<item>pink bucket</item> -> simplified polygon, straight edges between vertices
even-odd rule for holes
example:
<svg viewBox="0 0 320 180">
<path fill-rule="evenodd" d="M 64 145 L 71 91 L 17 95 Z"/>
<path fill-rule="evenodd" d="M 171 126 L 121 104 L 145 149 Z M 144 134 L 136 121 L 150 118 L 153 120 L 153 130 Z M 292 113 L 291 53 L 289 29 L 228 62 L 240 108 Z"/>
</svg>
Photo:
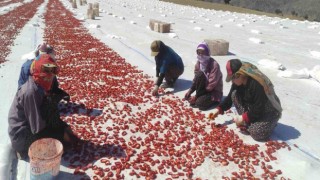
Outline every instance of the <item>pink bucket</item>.
<svg viewBox="0 0 320 180">
<path fill-rule="evenodd" d="M 30 160 L 30 179 L 32 180 L 43 179 L 52 179 L 59 174 L 60 168 L 61 157 L 63 152 L 63 146 L 61 142 L 59 140 L 51 138 L 44 138 L 36 141 L 32 143 L 29 149 L 28 153 Z"/>
</svg>

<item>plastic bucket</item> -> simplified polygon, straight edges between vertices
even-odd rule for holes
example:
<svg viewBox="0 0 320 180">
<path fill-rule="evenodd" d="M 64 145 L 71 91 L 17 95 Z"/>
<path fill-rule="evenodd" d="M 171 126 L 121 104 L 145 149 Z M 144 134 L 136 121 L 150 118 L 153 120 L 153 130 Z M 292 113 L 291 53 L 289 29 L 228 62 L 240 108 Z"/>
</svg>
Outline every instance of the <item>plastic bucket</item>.
<svg viewBox="0 0 320 180">
<path fill-rule="evenodd" d="M 63 146 L 61 142 L 59 140 L 51 138 L 44 138 L 36 141 L 32 143 L 29 149 L 28 153 L 30 160 L 30 178 L 31 180 L 46 179 L 53 179 L 59 174 L 60 168 L 61 157 L 63 152 Z"/>
</svg>

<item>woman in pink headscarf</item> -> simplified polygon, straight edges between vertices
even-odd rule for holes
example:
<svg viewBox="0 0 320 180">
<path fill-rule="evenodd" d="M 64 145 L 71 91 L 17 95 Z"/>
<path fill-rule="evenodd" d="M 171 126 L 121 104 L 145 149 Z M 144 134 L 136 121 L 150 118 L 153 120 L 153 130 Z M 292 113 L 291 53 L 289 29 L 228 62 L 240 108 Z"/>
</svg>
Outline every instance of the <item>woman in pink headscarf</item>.
<svg viewBox="0 0 320 180">
<path fill-rule="evenodd" d="M 219 65 L 217 61 L 210 57 L 210 52 L 207 44 L 204 42 L 199 44 L 196 51 L 198 60 L 195 66 L 195 71 L 194 69 L 195 74 L 192 85 L 188 92 L 185 95 L 185 99 L 189 101 L 191 106 L 197 107 L 201 110 L 205 110 L 209 108 L 219 104 L 221 100 L 223 93 L 223 88 L 222 73 Z M 191 97 L 191 94 L 196 90 L 196 95 Z"/>
</svg>

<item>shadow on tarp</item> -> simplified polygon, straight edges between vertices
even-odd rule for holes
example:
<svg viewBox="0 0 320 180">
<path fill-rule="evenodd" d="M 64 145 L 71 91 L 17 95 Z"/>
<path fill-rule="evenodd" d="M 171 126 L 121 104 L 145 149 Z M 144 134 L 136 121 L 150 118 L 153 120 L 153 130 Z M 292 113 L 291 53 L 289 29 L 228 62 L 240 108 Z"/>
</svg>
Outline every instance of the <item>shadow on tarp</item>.
<svg viewBox="0 0 320 180">
<path fill-rule="evenodd" d="M 294 127 L 280 123 L 278 123 L 271 138 L 272 139 L 278 139 L 283 141 L 287 141 L 292 139 L 296 139 L 300 137 L 301 133 Z"/>
<path fill-rule="evenodd" d="M 214 104 L 207 109 L 205 110 L 199 110 L 205 112 L 209 112 L 216 108 L 219 104 L 220 103 L 216 103 Z M 223 96 L 221 102 L 227 97 L 225 96 Z M 189 107 L 197 108 L 197 109 L 199 108 L 195 106 L 191 106 Z"/>
<path fill-rule="evenodd" d="M 77 114 L 81 115 L 94 116 L 98 116 L 102 114 L 102 110 L 101 109 L 91 108 L 85 108 L 87 107 L 83 104 L 82 103 L 80 104 L 73 102 L 68 102 L 66 103 L 60 102 L 59 105 L 60 114 L 67 115 Z"/>
<path fill-rule="evenodd" d="M 173 93 L 174 93 L 186 90 L 190 88 L 192 84 L 192 80 L 181 79 L 177 79 L 177 80 L 174 86 L 174 90 Z"/>
<path fill-rule="evenodd" d="M 109 160 L 111 164 L 115 164 L 112 162 L 119 158 L 126 158 L 127 156 L 124 150 L 120 145 L 108 144 L 99 145 L 91 142 L 89 141 L 82 141 L 84 142 L 77 146 L 70 149 L 65 150 L 65 153 L 62 155 L 61 164 L 62 165 L 71 169 L 74 169 L 78 168 L 82 169 L 89 168 L 97 161 L 98 161 L 102 158 Z M 79 174 L 77 176 L 82 177 L 83 174 Z"/>
<path fill-rule="evenodd" d="M 228 52 L 227 55 L 230 56 L 235 56 L 237 54 L 231 53 L 233 52 Z"/>
<path fill-rule="evenodd" d="M 172 94 L 182 91 L 186 90 L 190 88 L 192 84 L 192 81 L 190 80 L 181 79 L 177 79 L 177 80 L 174 86 L 173 91 L 171 91 L 171 88 L 166 89 L 165 92 L 166 93 L 161 93 L 160 92 L 159 97 L 164 96 L 167 94 Z"/>
</svg>

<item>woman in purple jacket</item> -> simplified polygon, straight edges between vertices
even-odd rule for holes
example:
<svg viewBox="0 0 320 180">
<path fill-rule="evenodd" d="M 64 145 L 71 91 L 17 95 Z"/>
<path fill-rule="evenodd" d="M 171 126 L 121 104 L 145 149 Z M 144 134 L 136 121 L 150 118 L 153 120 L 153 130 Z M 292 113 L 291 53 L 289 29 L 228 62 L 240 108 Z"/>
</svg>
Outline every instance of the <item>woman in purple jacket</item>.
<svg viewBox="0 0 320 180">
<path fill-rule="evenodd" d="M 192 85 L 188 92 L 185 95 L 185 99 L 189 101 L 191 105 L 197 107 L 201 110 L 205 110 L 211 107 L 220 103 L 223 93 L 223 86 L 222 73 L 219 65 L 217 61 L 210 57 L 210 52 L 207 44 L 204 42 L 199 44 L 197 48 L 197 58 L 198 60 L 195 66 L 195 71 L 194 69 L 195 74 Z M 196 95 L 191 97 L 191 94 L 196 90 Z"/>
</svg>

